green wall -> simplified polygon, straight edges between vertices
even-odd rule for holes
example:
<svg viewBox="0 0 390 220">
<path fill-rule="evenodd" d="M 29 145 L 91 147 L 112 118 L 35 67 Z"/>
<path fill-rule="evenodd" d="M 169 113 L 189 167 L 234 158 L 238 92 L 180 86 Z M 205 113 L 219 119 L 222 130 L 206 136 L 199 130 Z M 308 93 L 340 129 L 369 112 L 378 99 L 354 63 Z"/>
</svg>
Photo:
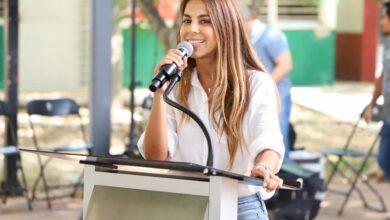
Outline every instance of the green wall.
<svg viewBox="0 0 390 220">
<path fill-rule="evenodd" d="M 328 85 L 333 84 L 335 71 L 335 32 L 331 32 L 328 36 L 322 37 L 318 37 L 313 30 L 284 30 L 288 40 L 293 58 L 294 69 L 290 74 L 292 80 L 294 85 Z M 153 70 L 156 64 L 163 56 L 163 49 L 156 39 L 156 35 L 149 29 L 137 27 L 136 64 L 136 85 L 139 87 L 148 87 L 153 75 Z M 124 88 L 129 86 L 130 78 L 130 30 L 125 28 L 122 32 L 124 38 L 123 49 L 124 51 L 123 84 Z"/>
<path fill-rule="evenodd" d="M 137 87 L 148 87 L 153 77 L 153 70 L 156 64 L 164 55 L 163 50 L 161 46 L 158 42 L 155 34 L 149 29 L 145 29 L 137 26 L 136 33 L 136 61 L 135 66 L 136 70 L 136 74 L 135 78 Z M 130 29 L 123 29 L 122 34 L 124 39 L 123 48 L 124 53 L 123 72 L 123 87 L 129 87 L 130 81 L 131 59 L 130 48 L 131 44 Z"/>
<path fill-rule="evenodd" d="M 335 32 L 331 32 L 330 35 L 321 38 L 316 36 L 313 30 L 284 30 L 288 40 L 293 59 L 294 68 L 290 75 L 294 85 L 328 85 L 333 84 L 335 72 Z"/>
</svg>

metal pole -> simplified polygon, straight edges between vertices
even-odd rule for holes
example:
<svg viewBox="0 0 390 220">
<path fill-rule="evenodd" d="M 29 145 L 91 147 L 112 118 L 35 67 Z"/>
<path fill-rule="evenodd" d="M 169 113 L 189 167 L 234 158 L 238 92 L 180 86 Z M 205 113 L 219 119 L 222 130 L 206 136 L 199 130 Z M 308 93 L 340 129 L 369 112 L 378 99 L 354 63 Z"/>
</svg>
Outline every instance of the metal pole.
<svg viewBox="0 0 390 220">
<path fill-rule="evenodd" d="M 278 21 L 278 0 L 268 0 L 267 17 L 268 23 L 272 24 L 276 24 Z"/>
<path fill-rule="evenodd" d="M 135 104 L 134 99 L 135 101 L 135 94 L 134 96 L 136 84 L 135 86 L 136 63 L 136 0 L 132 0 L 132 9 L 131 36 L 131 64 L 130 77 L 131 75 L 129 88 L 130 92 L 130 106 L 131 118 L 130 127 L 129 142 L 130 142 L 126 148 L 127 148 L 125 154 L 130 157 L 135 157 L 139 156 L 139 152 L 137 148 L 137 146 L 135 134 L 135 123 L 134 116 Z"/>
<path fill-rule="evenodd" d="M 4 82 L 7 101 L 10 107 L 12 114 L 7 118 L 6 133 L 6 145 L 11 146 L 9 145 L 17 146 L 18 141 L 17 138 L 17 131 L 18 127 L 17 123 L 18 103 L 18 18 L 18 0 L 5 0 L 5 16 L 6 20 L 5 25 L 5 39 L 6 53 L 5 74 L 6 76 Z M 17 178 L 17 162 L 20 156 L 21 155 L 14 155 L 5 157 L 5 171 L 4 175 L 5 179 L 4 183 L 7 188 L 19 187 L 20 185 Z"/>
<path fill-rule="evenodd" d="M 113 0 L 91 0 L 91 36 L 92 40 L 91 51 L 91 67 L 90 89 L 89 93 L 90 101 L 90 141 L 93 147 L 93 154 L 98 155 L 109 155 L 111 128 L 111 122 L 110 118 L 111 112 L 112 88 L 112 76 L 111 53 L 111 42 L 113 27 L 113 17 L 112 12 L 113 4 Z"/>
</svg>

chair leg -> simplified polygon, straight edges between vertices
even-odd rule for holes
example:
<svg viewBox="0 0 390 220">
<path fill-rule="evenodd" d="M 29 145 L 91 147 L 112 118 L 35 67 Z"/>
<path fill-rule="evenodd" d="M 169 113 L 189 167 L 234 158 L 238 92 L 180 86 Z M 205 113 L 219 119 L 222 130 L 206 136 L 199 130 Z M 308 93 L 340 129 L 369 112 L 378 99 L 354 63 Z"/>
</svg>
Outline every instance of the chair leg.
<svg viewBox="0 0 390 220">
<path fill-rule="evenodd" d="M 371 206 L 363 196 L 362 200 L 363 202 L 365 207 L 372 210 L 382 212 L 386 212 L 387 210 L 384 200 L 381 194 L 373 187 L 369 181 L 361 176 L 361 174 L 359 175 L 357 170 L 350 164 L 346 161 L 344 161 L 347 166 L 355 173 L 355 175 L 359 176 L 359 177 L 363 183 L 367 186 L 372 193 L 376 196 L 380 203 L 381 207 L 382 208 L 378 208 Z"/>
<path fill-rule="evenodd" d="M 341 170 L 337 170 L 338 173 L 345 179 L 350 183 L 348 184 L 352 184 L 353 180 L 352 180 Z M 362 201 L 366 201 L 366 200 L 363 193 L 357 185 L 355 188 L 355 189 L 359 196 Z M 344 196 L 346 196 L 346 193 L 343 193 Z M 346 163 L 345 159 L 343 162 Z"/>
<path fill-rule="evenodd" d="M 77 190 L 77 189 L 81 187 L 83 182 L 83 173 L 84 175 L 83 171 L 78 178 L 78 179 L 74 187 L 74 189 L 72 193 L 69 195 L 73 198 L 74 198 L 76 194 Z"/>
<path fill-rule="evenodd" d="M 46 178 L 44 174 L 44 171 L 43 173 L 42 171 L 41 176 L 42 179 L 45 192 L 45 194 L 47 202 L 48 208 L 50 209 L 52 208 L 51 203 L 50 197 L 49 194 L 49 188 L 47 183 Z"/>
<path fill-rule="evenodd" d="M 24 171 L 22 167 L 21 166 L 19 167 L 22 177 L 22 179 L 24 187 L 24 192 L 26 200 L 27 200 L 28 208 L 31 212 L 32 209 L 32 206 L 30 198 L 28 194 L 28 187 Z"/>
<path fill-rule="evenodd" d="M 36 191 L 38 185 L 40 180 L 41 180 L 41 176 L 39 173 L 39 175 L 35 180 L 32 188 L 31 195 L 32 193 L 31 198 L 31 200 L 34 201 L 36 197 L 35 195 Z M 41 174 L 41 171 L 40 172 Z"/>
<path fill-rule="evenodd" d="M 360 177 L 361 179 L 361 175 L 363 172 L 364 168 L 366 165 L 368 161 L 370 154 L 367 154 L 367 155 L 364 159 L 361 165 L 356 174 L 353 182 L 351 187 L 350 188 L 344 201 L 340 210 L 339 211 L 338 215 L 340 216 L 342 214 L 345 207 L 347 203 L 352 192 L 356 186 L 356 185 L 358 181 Z M 372 152 L 371 150 L 370 152 Z"/>
<path fill-rule="evenodd" d="M 43 185 L 47 202 L 48 208 L 50 209 L 52 208 L 49 193 L 49 188 L 47 183 L 46 178 L 44 174 L 44 171 L 47 165 L 50 160 L 51 159 L 47 159 L 43 164 L 41 158 L 38 154 L 38 159 L 40 167 L 40 171 L 39 175 L 36 180 L 33 187 L 32 198 L 33 199 L 35 199 L 35 194 L 38 183 L 39 183 L 40 179 L 42 179 L 43 183 Z"/>
<path fill-rule="evenodd" d="M 38 157 L 39 167 L 40 169 L 38 177 L 35 179 L 32 189 L 32 194 L 31 199 L 34 200 L 35 200 L 36 196 L 34 195 L 36 195 L 36 191 L 40 180 L 41 180 L 42 174 L 44 170 L 45 166 L 46 163 L 47 165 L 47 161 L 45 161 L 45 164 L 43 164 L 40 156 L 38 154 L 37 159 Z"/>
<path fill-rule="evenodd" d="M 5 194 L 2 198 L 2 203 L 5 204 L 6 204 L 7 200 L 7 196 Z"/>
<path fill-rule="evenodd" d="M 356 186 L 357 180 L 358 182 L 359 177 L 357 177 L 359 176 L 355 177 L 351 187 L 350 187 L 341 207 L 338 212 L 338 216 L 341 216 L 344 210 L 347 203 L 348 202 L 351 195 Z"/>
<path fill-rule="evenodd" d="M 338 159 L 336 163 L 331 162 L 328 158 L 327 156 L 326 158 L 329 163 L 330 161 L 330 163 L 333 167 L 332 171 L 325 185 L 326 188 L 328 188 L 328 186 L 331 182 L 335 174 L 338 170 L 338 168 L 341 163 L 341 161 L 344 159 L 340 156 L 338 156 Z"/>
</svg>

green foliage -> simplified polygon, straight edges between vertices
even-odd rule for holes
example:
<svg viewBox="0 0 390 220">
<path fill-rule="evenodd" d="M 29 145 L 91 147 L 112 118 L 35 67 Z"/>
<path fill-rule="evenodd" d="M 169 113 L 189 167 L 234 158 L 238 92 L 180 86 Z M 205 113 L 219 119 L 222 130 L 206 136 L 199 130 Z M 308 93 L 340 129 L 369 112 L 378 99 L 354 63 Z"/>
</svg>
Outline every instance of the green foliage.
<svg viewBox="0 0 390 220">
<path fill-rule="evenodd" d="M 129 6 L 130 2 L 129 0 L 115 0 L 113 1 L 114 7 L 116 7 L 122 9 L 124 9 Z"/>
<path fill-rule="evenodd" d="M 305 4 L 311 6 L 313 6 L 318 5 L 318 4 L 320 0 L 300 0 Z"/>
</svg>

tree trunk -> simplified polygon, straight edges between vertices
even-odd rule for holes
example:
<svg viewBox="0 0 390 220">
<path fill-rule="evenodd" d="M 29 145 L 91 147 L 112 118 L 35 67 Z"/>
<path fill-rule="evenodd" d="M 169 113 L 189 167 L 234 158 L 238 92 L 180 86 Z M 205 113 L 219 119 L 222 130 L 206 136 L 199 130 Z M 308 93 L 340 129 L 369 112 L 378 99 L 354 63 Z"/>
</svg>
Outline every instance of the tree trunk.
<svg viewBox="0 0 390 220">
<path fill-rule="evenodd" d="M 138 4 L 143 14 L 148 18 L 151 25 L 152 29 L 156 34 L 158 39 L 161 43 L 165 50 L 172 49 L 170 48 L 175 48 L 177 44 L 177 36 L 179 28 L 178 22 L 175 22 L 175 26 L 171 28 L 166 25 L 163 19 L 164 18 L 161 18 L 153 0 L 138 0 Z"/>
</svg>

